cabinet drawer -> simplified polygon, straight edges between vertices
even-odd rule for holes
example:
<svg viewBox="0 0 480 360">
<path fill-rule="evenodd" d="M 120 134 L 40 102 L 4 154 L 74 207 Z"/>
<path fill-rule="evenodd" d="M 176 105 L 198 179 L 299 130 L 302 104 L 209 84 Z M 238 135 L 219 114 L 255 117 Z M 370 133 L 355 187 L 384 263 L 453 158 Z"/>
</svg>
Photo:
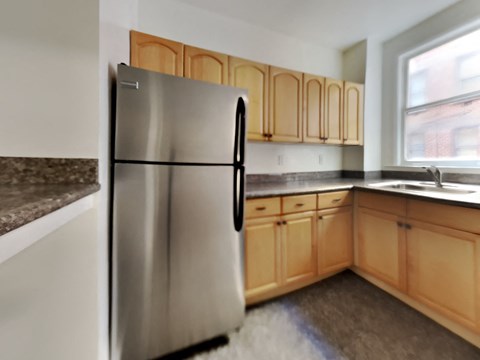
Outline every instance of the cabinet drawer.
<svg viewBox="0 0 480 360">
<path fill-rule="evenodd" d="M 480 211 L 476 209 L 466 208 L 457 206 L 441 204 L 426 201 L 414 200 L 408 200 L 407 205 L 407 216 L 409 219 L 413 219 L 433 224 L 474 233 L 480 234 Z"/>
<path fill-rule="evenodd" d="M 281 205 L 280 204 L 280 200 L 279 196 L 274 198 L 250 199 L 246 201 L 246 208 L 245 212 L 246 214 L 246 218 L 251 218 L 267 216 L 280 214 Z"/>
<path fill-rule="evenodd" d="M 337 191 L 339 192 L 334 192 L 322 193 L 318 194 L 317 206 L 319 209 L 337 207 L 346 206 L 352 204 L 352 191 Z"/>
<path fill-rule="evenodd" d="M 372 209 L 401 216 L 403 217 L 406 216 L 406 199 L 402 197 L 387 195 L 357 191 L 358 206 Z"/>
<path fill-rule="evenodd" d="M 282 198 L 283 208 L 283 213 L 290 213 L 314 210 L 316 209 L 316 197 L 315 193 L 310 195 L 288 196 Z"/>
</svg>

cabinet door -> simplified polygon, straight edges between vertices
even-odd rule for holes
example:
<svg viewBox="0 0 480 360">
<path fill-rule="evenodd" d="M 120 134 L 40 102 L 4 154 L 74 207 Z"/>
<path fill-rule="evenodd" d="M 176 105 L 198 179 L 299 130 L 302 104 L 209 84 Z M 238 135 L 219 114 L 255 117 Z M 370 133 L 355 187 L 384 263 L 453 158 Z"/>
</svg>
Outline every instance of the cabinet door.
<svg viewBox="0 0 480 360">
<path fill-rule="evenodd" d="M 343 134 L 343 143 L 347 145 L 363 145 L 363 117 L 364 87 L 363 85 L 350 82 L 344 82 L 344 117 L 343 127 L 344 125 Z"/>
<path fill-rule="evenodd" d="M 324 123 L 323 125 L 324 117 L 324 101 L 325 79 L 326 78 L 307 74 L 304 74 L 303 89 L 304 110 L 303 113 L 303 141 L 310 143 L 323 143 Z"/>
<path fill-rule="evenodd" d="M 318 257 L 318 270 L 319 274 L 323 274 L 334 271 L 343 269 L 352 265 L 353 257 L 352 215 L 352 208 L 350 206 L 340 208 L 321 211 L 318 212 L 317 231 Z"/>
<path fill-rule="evenodd" d="M 282 281 L 281 263 L 282 259 L 281 252 L 281 247 L 280 226 L 276 223 L 280 220 L 275 217 L 247 220 L 245 230 L 245 286 L 247 299 L 252 296 L 270 291 L 279 287 Z"/>
<path fill-rule="evenodd" d="M 161 38 L 135 31 L 130 31 L 130 62 L 132 66 L 162 73 L 179 76 L 183 76 L 183 57 L 184 45 L 180 43 Z"/>
<path fill-rule="evenodd" d="M 343 144 L 343 81 L 336 80 L 327 78 L 325 84 L 325 131 L 322 135 L 325 139 L 325 143 L 330 144 Z"/>
<path fill-rule="evenodd" d="M 228 55 L 218 53 L 190 46 L 185 46 L 184 76 L 188 78 L 219 84 L 228 85 Z"/>
<path fill-rule="evenodd" d="M 363 270 L 383 281 L 401 290 L 405 290 L 406 284 L 406 259 L 405 230 L 401 225 L 403 220 L 395 215 L 383 213 L 363 208 L 358 208 L 358 266 Z"/>
<path fill-rule="evenodd" d="M 474 329 L 478 330 L 480 322 L 479 316 L 480 308 L 479 296 L 480 236 L 474 234 L 419 222 L 409 222 L 412 227 L 407 233 L 408 259 L 408 289 L 409 295 L 455 321 Z"/>
<path fill-rule="evenodd" d="M 268 78 L 268 65 L 253 62 L 237 58 L 229 57 L 229 79 L 230 85 L 248 90 L 247 140 L 268 140 L 268 87 L 269 83 Z"/>
<path fill-rule="evenodd" d="M 270 140 L 281 142 L 302 142 L 302 73 L 274 67 L 270 67 L 270 105 L 269 120 Z"/>
<path fill-rule="evenodd" d="M 282 235 L 284 252 L 284 267 L 285 281 L 287 284 L 306 280 L 316 275 L 316 262 L 315 215 L 314 211 L 291 215 L 287 215 L 283 216 L 282 227 Z"/>
</svg>

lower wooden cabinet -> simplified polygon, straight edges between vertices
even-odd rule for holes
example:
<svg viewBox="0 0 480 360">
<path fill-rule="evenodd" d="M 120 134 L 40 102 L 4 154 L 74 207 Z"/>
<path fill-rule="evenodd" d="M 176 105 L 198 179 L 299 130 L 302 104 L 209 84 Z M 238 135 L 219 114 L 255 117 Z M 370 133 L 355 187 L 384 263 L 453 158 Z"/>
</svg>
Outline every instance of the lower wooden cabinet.
<svg viewBox="0 0 480 360">
<path fill-rule="evenodd" d="M 385 282 L 401 290 L 405 290 L 406 284 L 406 278 L 405 232 L 403 228 L 398 225 L 402 223 L 400 218 L 396 215 L 381 212 L 363 208 L 357 208 L 357 239 L 358 267 Z"/>
<path fill-rule="evenodd" d="M 284 260 L 284 280 L 286 284 L 303 281 L 316 276 L 316 252 L 315 229 L 315 212 L 311 211 L 309 212 L 287 215 L 283 216 L 282 227 L 283 254 Z"/>
<path fill-rule="evenodd" d="M 304 282 L 316 276 L 315 211 L 308 212 L 286 215 L 278 217 L 259 218 L 247 220 L 245 228 L 245 286 L 247 303 L 263 294 L 275 293 L 278 288 Z"/>
<path fill-rule="evenodd" d="M 350 206 L 340 208 L 317 211 L 317 232 L 318 254 L 318 274 L 324 274 L 350 267 L 353 261 L 353 242 L 352 209 Z"/>
<path fill-rule="evenodd" d="M 409 228 L 407 232 L 408 256 L 408 294 L 412 297 L 453 320 L 477 331 L 480 329 L 480 287 L 479 283 L 480 267 L 480 236 L 475 234 L 435 225 L 418 222 L 409 221 Z"/>
<path fill-rule="evenodd" d="M 245 282 L 246 298 L 273 290 L 280 286 L 282 282 L 281 241 L 281 233 L 280 228 L 277 224 L 280 218 L 274 217 L 268 217 L 248 220 L 245 229 Z"/>
<path fill-rule="evenodd" d="M 477 333 L 473 337 L 479 345 L 478 335 L 480 331 L 480 239 L 476 220 L 479 210 L 377 194 L 359 192 L 356 214 L 356 265 L 367 278 L 371 277 L 375 284 L 406 301 L 465 338 L 472 339 L 472 333 Z"/>
</svg>

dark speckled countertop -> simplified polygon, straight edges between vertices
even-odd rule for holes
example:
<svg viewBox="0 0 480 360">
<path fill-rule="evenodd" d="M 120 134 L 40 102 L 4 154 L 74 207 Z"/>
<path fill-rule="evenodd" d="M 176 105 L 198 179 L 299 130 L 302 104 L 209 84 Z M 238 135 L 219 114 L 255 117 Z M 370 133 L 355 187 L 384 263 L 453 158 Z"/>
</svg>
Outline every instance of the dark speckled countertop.
<svg viewBox="0 0 480 360">
<path fill-rule="evenodd" d="M 247 199 L 256 198 L 315 193 L 344 190 L 355 189 L 405 197 L 422 200 L 432 200 L 440 203 L 480 209 L 480 187 L 477 187 L 478 193 L 462 195 L 453 194 L 429 193 L 371 187 L 370 184 L 385 182 L 400 181 L 397 179 L 370 179 L 372 180 L 349 178 L 334 178 L 332 179 L 323 179 L 303 181 L 296 181 L 253 183 L 247 183 L 246 192 Z"/>
<path fill-rule="evenodd" d="M 3 171 L 0 175 L 0 236 L 63 207 L 75 201 L 98 191 L 101 187 L 97 182 L 97 159 L 59 159 L 37 158 L 12 158 L 0 157 L 0 167 Z"/>
</svg>

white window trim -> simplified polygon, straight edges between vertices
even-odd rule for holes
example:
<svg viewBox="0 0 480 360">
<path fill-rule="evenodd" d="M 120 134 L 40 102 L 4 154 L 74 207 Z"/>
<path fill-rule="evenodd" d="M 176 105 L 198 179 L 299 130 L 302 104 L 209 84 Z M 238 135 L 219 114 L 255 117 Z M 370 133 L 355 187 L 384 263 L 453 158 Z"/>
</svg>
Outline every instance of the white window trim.
<svg viewBox="0 0 480 360">
<path fill-rule="evenodd" d="M 406 102 L 408 94 L 408 61 L 412 58 L 416 56 L 440 46 L 459 37 L 480 29 L 480 20 L 479 20 L 443 34 L 410 50 L 405 52 L 398 57 L 397 70 L 397 97 L 396 102 L 397 106 L 396 110 L 395 129 L 397 130 L 396 149 L 396 163 L 399 168 L 404 168 L 419 167 L 427 165 L 433 165 L 445 167 L 452 169 L 471 169 L 480 167 L 480 160 L 470 161 L 460 161 L 456 160 L 452 161 L 433 160 L 419 161 L 407 161 L 405 157 L 405 119 L 404 115 L 406 107 Z"/>
</svg>

